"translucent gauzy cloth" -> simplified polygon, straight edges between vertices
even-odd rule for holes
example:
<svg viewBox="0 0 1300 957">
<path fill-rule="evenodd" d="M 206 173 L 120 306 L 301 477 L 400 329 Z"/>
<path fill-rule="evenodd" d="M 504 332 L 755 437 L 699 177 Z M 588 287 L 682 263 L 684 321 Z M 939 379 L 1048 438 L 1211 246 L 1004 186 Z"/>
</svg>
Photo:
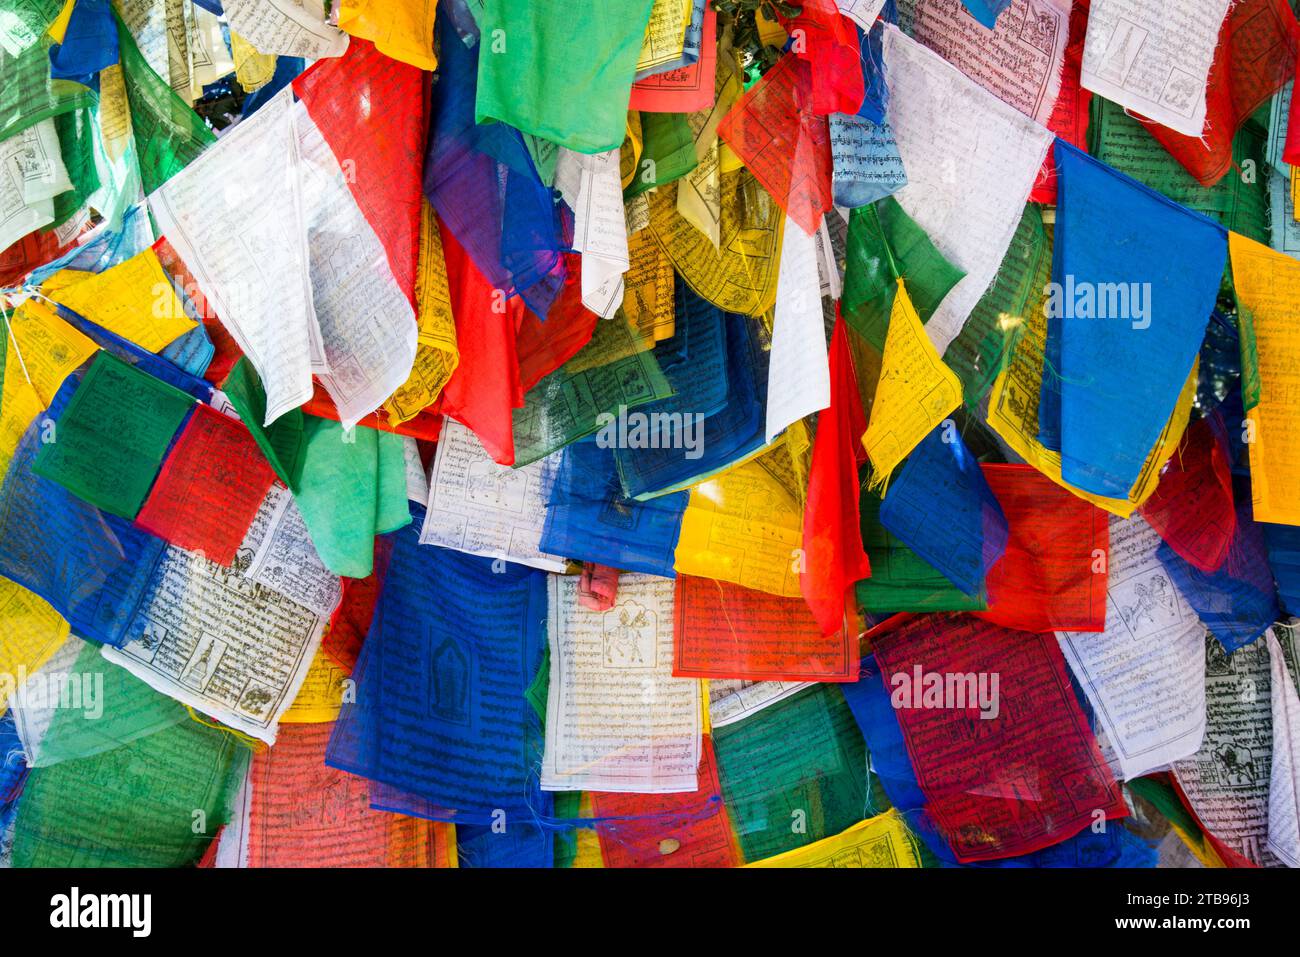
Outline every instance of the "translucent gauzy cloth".
<svg viewBox="0 0 1300 957">
<path fill-rule="evenodd" d="M 1233 231 L 1265 243 L 1269 241 L 1269 206 L 1266 176 L 1244 177 L 1237 175 L 1224 177 L 1212 187 L 1205 187 L 1180 165 L 1138 120 L 1127 114 L 1123 108 L 1101 96 L 1092 98 L 1088 139 L 1089 153 L 1105 164 L 1140 181 L 1175 202 L 1211 217 Z M 1259 170 L 1266 170 L 1265 133 L 1256 123 L 1245 123 L 1232 141 L 1233 164 L 1244 169 L 1248 159 Z"/>
<path fill-rule="evenodd" d="M 836 834 L 885 808 L 869 790 L 866 745 L 839 688 L 817 683 L 742 720 L 714 729 L 714 743 L 724 801 L 746 862 L 758 861 Z"/>
<path fill-rule="evenodd" d="M 166 544 L 121 518 L 98 509 L 71 494 L 61 486 L 32 472 L 32 463 L 42 445 L 42 421 L 35 420 L 20 440 L 0 491 L 0 574 L 36 593 L 67 619 L 76 635 L 119 646 L 155 566 L 161 557 Z M 68 376 L 50 406 L 50 417 L 57 419 L 76 389 L 80 376 Z"/>
<path fill-rule="evenodd" d="M 830 407 L 819 414 L 817 433 L 811 454 L 801 540 L 800 590 L 822 634 L 828 636 L 843 632 L 846 627 L 846 599 L 854 583 L 870 575 L 870 564 L 861 543 L 858 513 L 859 489 L 858 470 L 867 458 L 861 441 L 866 428 L 845 322 L 837 315 L 829 351 Z"/>
<path fill-rule="evenodd" d="M 913 305 L 924 323 L 965 274 L 942 256 L 925 232 L 893 198 L 886 198 L 871 206 L 855 210 L 850 215 L 846 251 L 845 277 L 841 313 L 854 331 L 881 352 L 884 348 L 887 330 L 900 275 L 905 280 Z"/>
<path fill-rule="evenodd" d="M 768 356 L 760 339 L 760 324 L 748 316 L 723 312 L 695 295 L 684 282 L 678 282 L 675 336 L 656 347 L 656 356 L 676 393 L 670 398 L 643 406 L 634 411 L 646 416 L 644 429 L 649 433 L 645 443 L 617 442 L 614 454 L 625 493 L 634 498 L 678 490 L 728 466 L 762 447 L 764 436 Z"/>
<path fill-rule="evenodd" d="M 963 593 L 942 573 L 919 556 L 881 524 L 879 517 L 881 501 L 877 493 L 863 488 L 860 501 L 862 540 L 871 565 L 871 576 L 856 583 L 856 597 L 863 610 L 877 615 L 894 612 L 961 611 L 986 609 L 987 603 L 983 588 L 974 596 Z"/>
<path fill-rule="evenodd" d="M 1032 323 L 1041 323 L 1042 301 L 1051 278 L 1051 242 L 1045 231 L 1041 207 L 1029 202 L 995 279 L 976 305 L 961 331 L 943 353 L 943 360 L 961 380 L 964 405 L 973 410 L 981 407 L 1003 365 L 1003 360 Z M 917 284 L 908 276 L 908 289 L 916 305 Z"/>
<path fill-rule="evenodd" d="M 15 717 L 31 767 L 43 767 L 107 752 L 190 719 L 189 711 L 177 701 L 158 692 L 123 668 L 103 659 L 99 646 L 71 637 L 48 664 L 30 676 L 14 697 Z"/>
<path fill-rule="evenodd" d="M 1280 601 L 1285 611 L 1294 616 L 1300 614 L 1300 527 L 1284 525 L 1267 524 L 1263 526 L 1268 549 L 1268 559 L 1276 583 Z"/>
<path fill-rule="evenodd" d="M 832 160 L 828 120 L 814 111 L 813 71 L 808 62 L 787 54 L 739 99 L 718 126 L 718 133 L 777 202 L 806 233 L 815 233 L 823 214 L 832 208 Z M 856 47 L 854 43 L 854 71 L 861 87 L 861 73 L 856 68 Z"/>
<path fill-rule="evenodd" d="M 457 846 L 457 866 L 465 868 L 552 868 L 554 864 L 554 847 L 553 832 L 532 823 L 519 822 L 507 825 L 505 831 L 488 827 L 457 824 L 456 828 Z"/>
<path fill-rule="evenodd" d="M 1009 531 L 1005 554 L 986 574 L 986 588 L 992 599 L 988 610 L 977 614 L 1006 627 L 1038 632 L 1059 630 L 1102 631 L 1105 624 L 1109 526 L 1106 512 L 1075 496 L 1028 465 L 984 465 L 984 474 L 1006 518 Z"/>
<path fill-rule="evenodd" d="M 84 0 L 74 6 L 63 31 L 61 41 L 50 49 L 50 77 L 76 80 L 94 89 L 98 86 L 98 74 L 101 70 L 118 62 L 117 33 L 109 0 Z"/>
<path fill-rule="evenodd" d="M 926 798 L 918 783 L 907 753 L 907 746 L 890 700 L 890 691 L 878 677 L 879 669 L 873 655 L 863 661 L 863 680 L 843 687 L 843 693 L 868 742 L 873 769 L 897 811 L 904 817 L 911 831 L 925 842 L 925 850 L 931 852 L 942 866 L 957 866 L 957 858 L 925 809 Z M 1060 842 L 1024 855 L 972 862 L 964 866 L 981 867 L 1149 867 L 1155 864 L 1155 851 L 1122 826 L 1108 827 L 1099 834 L 1090 827 Z"/>
<path fill-rule="evenodd" d="M 680 575 L 677 580 L 674 602 L 674 675 L 708 678 L 837 682 L 856 680 L 858 665 L 856 630 L 843 625 L 826 636 L 803 599 L 778 596 L 711 579 Z"/>
<path fill-rule="evenodd" d="M 937 427 L 914 449 L 888 489 L 880 509 L 880 523 L 929 564 L 943 573 L 960 591 L 973 597 L 979 594 L 987 572 L 1004 554 L 1008 535 L 1007 520 L 973 455 L 967 448 L 951 420 Z"/>
<path fill-rule="evenodd" d="M 130 32 L 119 18 L 118 39 L 135 149 L 144 191 L 149 194 L 191 162 L 217 139 L 200 116 L 154 72 L 141 54 Z"/>
<path fill-rule="evenodd" d="M 623 495 L 611 449 L 599 446 L 593 437 L 567 446 L 559 457 L 539 548 L 545 553 L 601 564 L 620 569 L 674 578 L 674 554 L 689 494 L 685 491 L 638 502 Z"/>
<path fill-rule="evenodd" d="M 544 318 L 563 281 L 563 252 L 567 247 L 559 209 L 551 190 L 542 183 L 520 132 L 505 123 L 475 125 L 475 70 L 480 55 L 498 61 L 505 58 L 488 52 L 469 50 L 459 43 L 444 43 L 433 95 L 430 133 L 424 168 L 424 190 L 447 232 L 451 233 L 494 287 L 505 292 L 520 294 L 533 312 Z M 527 36 L 511 36 L 510 44 L 527 44 Z M 618 139 L 611 148 L 621 143 L 624 122 L 620 115 Z M 511 77 L 511 91 L 519 91 L 519 76 Z"/>
<path fill-rule="evenodd" d="M 84 501 L 114 515 L 133 520 L 142 505 L 176 431 L 194 406 L 192 397 L 102 351 L 91 362 L 74 395 L 56 419 L 57 441 L 43 443 L 32 466 L 34 473 L 61 484 Z"/>
<path fill-rule="evenodd" d="M 0 44 L 0 139 L 6 139 L 49 117 L 93 105 L 96 99 L 93 92 L 80 84 L 65 82 L 53 83 L 50 78 L 49 39 L 43 34 L 58 14 L 61 6 L 56 0 L 36 0 L 31 3 L 8 5 L 0 33 L 5 42 Z"/>
<path fill-rule="evenodd" d="M 576 9 L 565 0 L 486 0 L 477 19 L 481 35 L 474 120 L 482 124 L 494 119 L 550 140 L 577 152 L 595 153 L 618 148 L 623 139 L 626 115 L 643 37 L 653 4 L 651 0 L 610 0 Z M 444 67 L 452 44 L 443 44 L 441 49 Z"/>
<path fill-rule="evenodd" d="M 741 860 L 722 799 L 716 760 L 710 737 L 705 735 L 699 769 L 698 791 L 673 794 L 592 793 L 592 804 L 603 862 L 609 867 L 732 867 Z"/>
<path fill-rule="evenodd" d="M 191 721 L 185 721 L 134 742 L 97 755 L 30 771 L 14 827 L 13 862 L 14 867 L 175 867 L 196 864 L 221 825 L 229 820 L 231 803 L 244 774 L 249 751 L 231 734 Z"/>
<path fill-rule="evenodd" d="M 301 483 L 294 497 L 322 561 L 333 573 L 361 579 L 372 573 L 375 537 L 405 526 L 410 522 L 405 480 L 405 461 L 402 437 L 361 426 L 347 434 L 339 423 L 306 415 Z"/>
<path fill-rule="evenodd" d="M 1222 25 L 1206 88 L 1206 120 L 1201 137 L 1187 136 L 1149 120 L 1142 121 L 1154 137 L 1202 184 L 1213 187 L 1233 166 L 1232 141 L 1238 130 L 1256 109 L 1293 77 L 1300 40 L 1300 28 L 1286 0 L 1244 0 L 1234 5 Z"/>
<path fill-rule="evenodd" d="M 1017 632 L 967 616 L 920 615 L 873 640 L 880 681 L 892 691 L 890 698 L 927 811 L 959 861 L 987 860 L 1030 853 L 1069 837 L 1094 824 L 1096 810 L 1113 819 L 1128 815 L 1119 788 L 1098 748 L 1087 719 L 1070 685 L 1069 673 L 1054 635 Z"/>
<path fill-rule="evenodd" d="M 1213 572 L 1203 571 L 1180 556 L 1168 542 L 1162 543 L 1157 553 L 1177 588 L 1203 622 L 1229 652 L 1256 641 L 1280 615 L 1273 575 L 1269 565 L 1264 526 L 1252 520 L 1250 506 L 1244 502 L 1237 505 L 1235 531 L 1222 564 Z"/>
<path fill-rule="evenodd" d="M 538 667 L 545 644 L 546 575 L 538 570 L 417 543 L 424 510 L 417 508 L 416 522 L 394 535 L 394 549 L 381 598 L 355 670 L 356 702 L 344 704 L 325 757 L 329 765 L 385 785 L 372 792 L 372 805 L 438 819 L 491 825 L 499 809 L 520 824 L 531 819 L 533 809 L 544 809 L 535 772 L 542 748 L 539 723 L 524 694 Z"/>
<path fill-rule="evenodd" d="M 589 340 L 572 359 L 540 380 L 526 392 L 523 408 L 515 411 L 512 420 L 516 465 L 527 465 L 597 430 L 603 413 L 616 417 L 621 406 L 630 409 L 671 396 L 674 390 L 662 372 L 653 349 L 640 347 L 633 330 L 620 313 L 610 320 L 599 322 Z M 551 319 L 542 326 L 549 331 Z"/>
<path fill-rule="evenodd" d="M 445 838 L 442 827 L 422 819 L 374 810 L 370 806 L 370 781 L 325 765 L 325 755 L 333 724 L 325 723 L 282 726 L 274 746 L 253 756 L 249 774 L 250 795 L 247 810 L 247 867 L 434 867 Z"/>
<path fill-rule="evenodd" d="M 15 690 L 22 683 L 24 674 L 33 673 L 58 653 L 69 637 L 69 626 L 62 616 L 42 598 L 15 582 L 0 577 L 0 686 L 0 714 L 4 713 Z"/>
<path fill-rule="evenodd" d="M 1142 515 L 1180 558 L 1207 574 L 1217 571 L 1226 558 L 1237 527 L 1228 446 L 1222 416 L 1217 410 L 1208 417 L 1198 420 L 1187 428 L 1184 440 L 1161 476 L 1157 488 L 1141 509 Z"/>
<path fill-rule="evenodd" d="M 427 122 L 427 76 L 422 69 L 380 53 L 372 43 L 353 37 L 343 57 L 322 59 L 293 83 L 295 92 L 307 105 L 307 109 L 340 163 L 349 175 L 345 177 L 359 208 L 383 245 L 392 274 L 412 305 L 416 307 L 415 280 L 419 249 L 422 194 L 421 177 Z"/>
<path fill-rule="evenodd" d="M 198 405 L 180 432 L 135 520 L 138 526 L 186 550 L 198 551 L 219 564 L 229 567 L 276 476 L 246 426 L 206 405 Z"/>
<path fill-rule="evenodd" d="M 290 410 L 275 420 L 270 426 L 264 427 L 267 397 L 258 374 L 247 357 L 241 357 L 234 365 L 223 386 L 224 392 L 280 480 L 291 490 L 297 490 L 300 486 L 306 440 L 304 433 L 304 415 L 300 409 Z"/>
</svg>

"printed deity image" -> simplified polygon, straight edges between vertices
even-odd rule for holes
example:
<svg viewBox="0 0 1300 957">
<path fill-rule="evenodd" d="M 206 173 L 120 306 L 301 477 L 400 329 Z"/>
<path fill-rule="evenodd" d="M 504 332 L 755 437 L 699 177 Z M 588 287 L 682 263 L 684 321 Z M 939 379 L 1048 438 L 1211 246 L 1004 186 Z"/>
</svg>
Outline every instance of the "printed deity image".
<svg viewBox="0 0 1300 957">
<path fill-rule="evenodd" d="M 1300 21 L 1284 0 L 185 0 L 0 0 L 0 867 L 217 868 L 1299 868 L 1300 858 L 1300 178 Z M 106 926 L 113 902 L 84 886 L 63 888 L 53 926 Z M 114 917 L 147 936 L 154 915 L 143 900 Z"/>
</svg>

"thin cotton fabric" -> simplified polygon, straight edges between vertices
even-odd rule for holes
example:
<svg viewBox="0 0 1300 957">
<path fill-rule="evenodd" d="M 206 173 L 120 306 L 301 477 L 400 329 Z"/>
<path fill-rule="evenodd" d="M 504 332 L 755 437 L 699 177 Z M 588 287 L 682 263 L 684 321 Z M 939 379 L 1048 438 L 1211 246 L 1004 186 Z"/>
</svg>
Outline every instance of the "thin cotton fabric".
<svg viewBox="0 0 1300 957">
<path fill-rule="evenodd" d="M 981 470 L 953 424 L 944 423 L 916 447 L 888 489 L 880 509 L 880 523 L 929 564 L 942 572 L 960 591 L 971 596 L 979 592 L 988 571 L 1004 554 L 1008 536 L 1007 520 Z"/>
<path fill-rule="evenodd" d="M 1060 355 L 1060 446 L 1063 480 L 1086 491 L 1114 498 L 1126 498 L 1172 411 L 1203 339 L 1227 255 L 1224 229 L 1097 162 L 1078 149 L 1057 140 L 1058 207 L 1053 254 L 1053 295 L 1049 297 L 1049 357 Z M 1040 404 L 1040 439 L 1051 448 L 1050 418 L 1044 432 L 1044 415 L 1050 415 L 1050 404 Z M 1153 367 L 1146 357 L 1160 354 L 1162 361 Z M 1176 258 L 1168 254 L 1171 242 L 1180 250 Z M 1059 342 L 1059 353 L 1051 346 L 1054 333 Z M 1139 284 L 1128 277 L 1143 276 Z"/>
<path fill-rule="evenodd" d="M 485 0 L 477 19 L 480 31 L 478 85 L 474 119 L 479 123 L 495 120 L 548 139 L 576 152 L 597 153 L 617 148 L 622 144 L 627 109 L 642 38 L 654 0 L 607 0 L 583 5 L 577 10 L 564 0 Z"/>
<path fill-rule="evenodd" d="M 493 572 L 494 561 L 447 549 L 418 546 L 423 510 L 416 507 L 416 522 L 395 535 L 392 560 L 371 628 L 355 670 L 356 702 L 344 704 L 327 749 L 327 764 L 384 785 L 372 793 L 372 805 L 430 818 L 491 825 L 494 810 L 502 809 L 523 824 L 544 803 L 531 762 L 541 760 L 540 723 L 523 695 L 541 660 L 546 616 L 546 577 L 541 571 L 498 561 L 505 571 Z M 430 592 L 430 582 L 441 583 L 437 594 Z"/>
</svg>

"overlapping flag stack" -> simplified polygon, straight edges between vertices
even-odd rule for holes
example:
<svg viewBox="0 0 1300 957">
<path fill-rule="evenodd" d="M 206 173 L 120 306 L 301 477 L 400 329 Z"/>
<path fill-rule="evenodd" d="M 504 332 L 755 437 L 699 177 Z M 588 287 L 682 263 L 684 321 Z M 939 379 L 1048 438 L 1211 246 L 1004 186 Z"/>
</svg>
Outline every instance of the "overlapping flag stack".
<svg viewBox="0 0 1300 957">
<path fill-rule="evenodd" d="M 13 866 L 639 867 L 1300 866 L 1300 611 L 1300 121 L 1292 118 L 1300 24 L 1281 0 L 0 0 L 0 473 L 0 862 Z"/>
</svg>

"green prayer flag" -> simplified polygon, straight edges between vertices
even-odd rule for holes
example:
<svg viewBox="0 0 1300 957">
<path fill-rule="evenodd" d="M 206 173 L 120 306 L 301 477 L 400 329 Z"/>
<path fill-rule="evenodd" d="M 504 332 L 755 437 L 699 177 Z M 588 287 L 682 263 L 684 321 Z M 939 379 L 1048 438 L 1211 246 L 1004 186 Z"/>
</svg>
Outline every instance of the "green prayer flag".
<svg viewBox="0 0 1300 957">
<path fill-rule="evenodd" d="M 0 140 L 6 139 L 45 119 L 94 105 L 98 96 L 85 86 L 71 80 L 51 79 L 48 49 L 52 42 L 45 32 L 58 14 L 62 5 L 58 0 L 25 0 L 25 2 L 6 4 L 0 16 Z"/>
<path fill-rule="evenodd" d="M 102 185 L 95 157 L 95 144 L 98 133 L 98 112 L 89 108 L 58 115 L 54 121 L 60 145 L 60 151 L 73 188 L 54 197 L 54 221 L 50 229 L 60 226 L 80 210 Z"/>
<path fill-rule="evenodd" d="M 486 0 L 477 19 L 481 30 L 475 108 L 477 123 L 497 120 L 580 153 L 597 153 L 619 148 L 624 138 L 631 88 L 653 0 L 611 0 L 575 5 L 569 0 Z"/>
<path fill-rule="evenodd" d="M 80 689 L 80 707 L 55 706 L 53 701 L 46 702 L 52 717 L 36 751 L 33 766 L 41 767 L 100 754 L 141 739 L 189 719 L 189 711 L 176 700 L 158 692 L 125 669 L 102 658 L 99 646 L 73 638 L 69 641 L 81 648 L 68 669 L 60 674 L 69 677 L 66 686 Z M 48 677 L 52 669 L 48 664 L 39 674 Z"/>
<path fill-rule="evenodd" d="M 964 400 L 968 408 L 977 409 L 991 388 L 1009 349 L 1030 325 L 1029 310 L 1041 308 L 1044 292 L 1051 280 L 1052 247 L 1043 223 L 1041 205 L 1028 203 L 994 281 L 979 301 L 959 333 L 944 353 L 943 360 L 961 380 Z"/>
<path fill-rule="evenodd" d="M 623 193 L 626 201 L 649 189 L 675 181 L 692 171 L 698 163 L 693 132 L 686 114 L 641 113 L 641 124 L 643 143 L 641 158 L 633 181 Z"/>
<path fill-rule="evenodd" d="M 265 420 L 267 397 L 257 373 L 247 357 L 241 357 L 231 370 L 223 386 L 223 390 L 281 481 L 291 490 L 297 491 L 301 478 L 304 445 L 304 415 L 301 409 L 293 409 L 283 414 L 268 427 L 261 425 Z"/>
<path fill-rule="evenodd" d="M 880 497 L 873 492 L 863 490 L 860 505 L 860 520 L 863 545 L 871 564 L 871 577 L 856 583 L 856 595 L 859 605 L 867 612 L 876 613 L 958 611 L 983 610 L 988 606 L 983 595 L 971 596 L 962 592 L 946 577 L 883 527 L 879 519 Z"/>
<path fill-rule="evenodd" d="M 176 867 L 196 864 L 222 824 L 229 822 L 231 805 L 246 770 L 249 751 L 232 734 L 189 720 L 101 754 L 30 771 L 14 826 L 12 861 L 14 867 Z"/>
<path fill-rule="evenodd" d="M 295 498 L 316 549 L 326 567 L 339 576 L 366 578 L 372 571 L 375 536 L 396 530 L 411 521 L 407 500 L 404 450 L 401 436 L 361 426 L 346 431 L 339 422 L 308 415 L 304 417 L 304 449 L 301 479 Z"/>
<path fill-rule="evenodd" d="M 132 520 L 137 514 L 156 476 L 174 434 L 195 403 L 193 397 L 141 371 L 108 352 L 99 351 L 57 423 L 53 441 L 43 444 L 33 463 L 33 472 L 66 488 L 80 498 L 112 514 Z"/>
<path fill-rule="evenodd" d="M 879 351 L 883 352 L 898 276 L 903 278 L 913 305 L 923 322 L 927 321 L 947 294 L 966 274 L 945 259 L 922 228 L 913 221 L 893 197 L 887 197 L 872 205 L 854 209 L 851 214 L 846 245 L 846 261 L 841 313 L 849 326 Z"/>
<path fill-rule="evenodd" d="M 1089 131 L 1089 151 L 1094 157 L 1159 192 L 1175 202 L 1213 218 L 1229 229 L 1267 245 L 1270 241 L 1269 208 L 1265 155 L 1266 133 L 1252 122 L 1244 123 L 1233 141 L 1233 161 L 1237 169 L 1211 187 L 1203 186 L 1135 119 L 1127 115 L 1122 107 L 1100 97 L 1093 97 Z"/>
<path fill-rule="evenodd" d="M 564 366 L 540 380 L 526 395 L 524 407 L 513 411 L 512 427 L 514 438 L 516 468 L 530 464 L 569 444 L 595 432 L 602 412 L 617 416 L 620 405 L 629 409 L 671 396 L 674 392 L 650 349 L 626 354 L 631 349 L 632 331 L 621 315 L 597 324 L 592 339 L 577 356 L 606 351 L 623 356 L 615 361 L 574 372 Z"/>
<path fill-rule="evenodd" d="M 209 129 L 204 120 L 157 75 L 142 56 L 130 32 L 115 12 L 124 78 L 141 178 L 146 193 L 152 192 L 187 165 L 216 140 L 215 134 Z"/>
<path fill-rule="evenodd" d="M 725 805 L 747 862 L 764 859 L 840 833 L 851 825 L 888 809 L 879 782 L 868 782 L 866 745 L 858 726 L 840 690 L 831 684 L 817 684 L 739 721 L 713 729 L 714 744 Z M 885 806 L 873 806 L 874 801 L 885 802 Z"/>
</svg>

